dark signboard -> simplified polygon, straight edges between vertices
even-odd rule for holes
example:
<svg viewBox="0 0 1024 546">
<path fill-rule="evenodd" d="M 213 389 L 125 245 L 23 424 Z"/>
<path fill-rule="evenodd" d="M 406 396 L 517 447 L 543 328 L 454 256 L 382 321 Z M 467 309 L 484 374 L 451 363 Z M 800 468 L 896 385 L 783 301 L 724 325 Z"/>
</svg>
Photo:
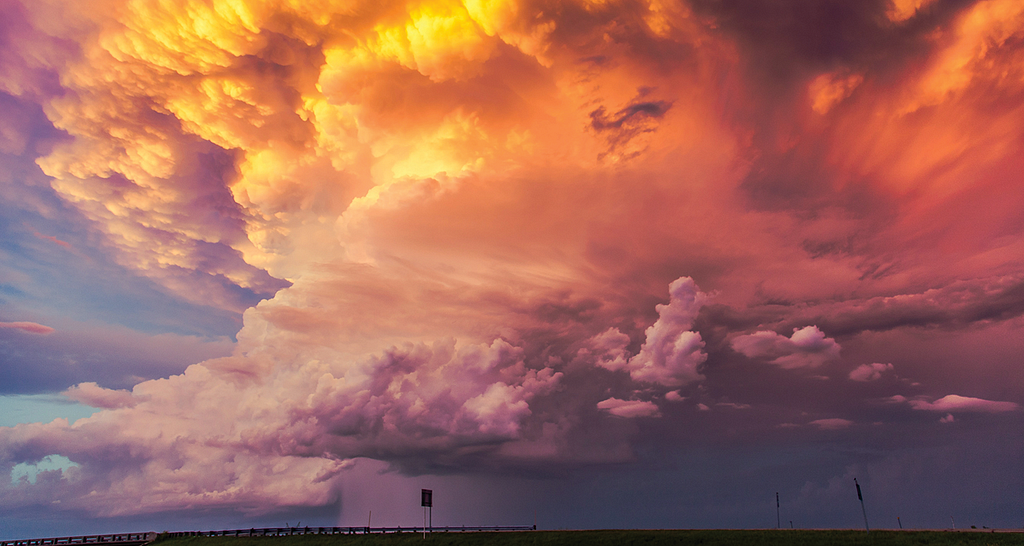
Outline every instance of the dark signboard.
<svg viewBox="0 0 1024 546">
<path fill-rule="evenodd" d="M 421 489 L 421 507 L 432 507 L 432 490 L 426 489 Z"/>
</svg>

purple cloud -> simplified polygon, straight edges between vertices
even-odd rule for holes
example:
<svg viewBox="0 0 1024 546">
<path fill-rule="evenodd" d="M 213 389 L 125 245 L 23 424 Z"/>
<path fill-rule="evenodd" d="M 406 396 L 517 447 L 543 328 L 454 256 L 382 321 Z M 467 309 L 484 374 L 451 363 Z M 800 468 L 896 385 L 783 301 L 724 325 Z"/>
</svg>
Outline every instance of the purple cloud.
<svg viewBox="0 0 1024 546">
<path fill-rule="evenodd" d="M 628 400 L 623 400 L 615 398 L 609 398 L 598 403 L 597 408 L 616 416 L 628 418 L 643 417 L 660 417 L 661 415 L 656 404 L 650 401 Z"/>
<path fill-rule="evenodd" d="M 893 365 L 890 363 L 873 363 L 869 364 L 862 364 L 850 372 L 848 377 L 852 380 L 862 382 L 875 381 L 881 378 L 883 374 L 893 370 Z"/>
<path fill-rule="evenodd" d="M 785 369 L 814 368 L 839 357 L 840 346 L 834 339 L 828 338 L 815 325 L 802 328 L 795 328 L 791 337 L 786 337 L 770 331 L 760 331 L 750 334 L 737 336 L 731 340 L 731 348 L 747 357 L 766 361 Z"/>
</svg>

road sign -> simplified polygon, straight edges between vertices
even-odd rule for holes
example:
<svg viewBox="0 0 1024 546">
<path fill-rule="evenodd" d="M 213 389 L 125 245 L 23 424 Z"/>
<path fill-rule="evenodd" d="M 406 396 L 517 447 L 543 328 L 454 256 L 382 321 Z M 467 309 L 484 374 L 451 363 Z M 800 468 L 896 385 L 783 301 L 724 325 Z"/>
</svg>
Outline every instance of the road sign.
<svg viewBox="0 0 1024 546">
<path fill-rule="evenodd" d="M 421 507 L 432 507 L 432 490 L 428 489 L 421 489 Z"/>
</svg>

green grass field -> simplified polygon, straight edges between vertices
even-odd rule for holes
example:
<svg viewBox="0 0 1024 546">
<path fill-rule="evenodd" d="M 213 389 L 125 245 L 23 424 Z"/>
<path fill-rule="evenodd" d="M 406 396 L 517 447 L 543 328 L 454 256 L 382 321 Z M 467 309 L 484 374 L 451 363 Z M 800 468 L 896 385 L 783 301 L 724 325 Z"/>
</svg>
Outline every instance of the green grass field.
<svg viewBox="0 0 1024 546">
<path fill-rule="evenodd" d="M 869 534 L 862 531 L 833 530 L 601 530 L 597 531 L 561 531 L 434 533 L 424 539 L 422 534 L 406 533 L 359 535 L 311 535 L 272 537 L 197 537 L 166 539 L 159 540 L 154 546 L 419 546 L 569 546 L 588 545 L 601 546 L 624 545 L 650 546 L 673 545 L 739 546 L 828 545 L 843 546 L 847 545 L 894 546 L 926 545 L 943 546 L 1024 545 L 1024 533 L 956 532 L 930 531 L 873 531 Z"/>
</svg>

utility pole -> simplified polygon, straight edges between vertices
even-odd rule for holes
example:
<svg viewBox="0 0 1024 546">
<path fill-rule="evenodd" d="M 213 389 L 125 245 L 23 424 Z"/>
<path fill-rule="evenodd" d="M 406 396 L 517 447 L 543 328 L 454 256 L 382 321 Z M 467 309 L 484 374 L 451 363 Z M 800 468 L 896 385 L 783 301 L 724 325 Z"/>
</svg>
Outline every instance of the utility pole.
<svg viewBox="0 0 1024 546">
<path fill-rule="evenodd" d="M 777 529 L 781 529 L 780 508 L 779 493 L 777 492 L 776 491 L 777 513 Z"/>
<path fill-rule="evenodd" d="M 866 531 L 869 533 L 870 531 L 866 514 L 866 511 L 860 486 L 857 482 L 856 478 L 854 478 L 856 488 L 858 497 L 862 507 L 862 511 L 864 519 Z"/>
</svg>

